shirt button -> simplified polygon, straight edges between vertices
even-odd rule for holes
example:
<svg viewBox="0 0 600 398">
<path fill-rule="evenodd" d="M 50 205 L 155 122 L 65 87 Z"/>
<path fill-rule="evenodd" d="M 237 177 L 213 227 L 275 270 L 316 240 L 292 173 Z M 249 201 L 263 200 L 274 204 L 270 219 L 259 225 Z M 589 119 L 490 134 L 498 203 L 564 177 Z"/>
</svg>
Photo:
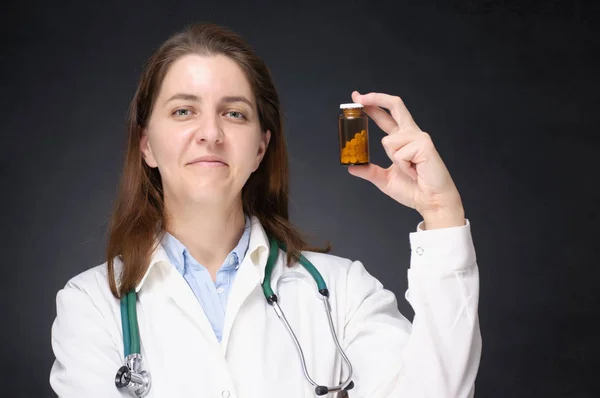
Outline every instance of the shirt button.
<svg viewBox="0 0 600 398">
<path fill-rule="evenodd" d="M 222 390 L 222 397 L 225 398 L 229 398 L 230 396 L 230 392 L 228 390 L 224 390 L 223 392 Z"/>
<path fill-rule="evenodd" d="M 417 247 L 416 252 L 419 256 L 423 254 L 424 250 L 420 247 Z"/>
<path fill-rule="evenodd" d="M 234 265 L 236 261 L 235 257 L 236 256 L 232 254 L 229 258 L 229 263 L 230 265 Z"/>
<path fill-rule="evenodd" d="M 224 292 L 224 288 L 222 287 L 220 287 L 216 289 L 217 293 L 221 294 L 222 293 Z"/>
</svg>

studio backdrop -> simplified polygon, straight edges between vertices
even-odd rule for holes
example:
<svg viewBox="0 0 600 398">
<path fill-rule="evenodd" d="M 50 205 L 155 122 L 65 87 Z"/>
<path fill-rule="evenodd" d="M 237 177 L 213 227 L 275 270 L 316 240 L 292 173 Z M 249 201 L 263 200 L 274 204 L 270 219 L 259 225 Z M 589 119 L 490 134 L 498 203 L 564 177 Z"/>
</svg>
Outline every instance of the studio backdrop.
<svg viewBox="0 0 600 398">
<path fill-rule="evenodd" d="M 103 262 L 109 214 L 114 200 L 124 156 L 127 112 L 143 64 L 158 44 L 190 23 L 208 21 L 229 26 L 249 41 L 271 70 L 282 103 L 291 174 L 290 200 L 291 220 L 319 247 L 331 241 L 333 254 L 362 261 L 370 272 L 397 296 L 400 310 L 410 320 L 415 315 L 405 298 L 410 252 L 409 235 L 421 220 L 418 213 L 391 200 L 370 183 L 350 175 L 340 163 L 337 127 L 340 104 L 350 102 L 352 90 L 400 95 L 420 128 L 429 133 L 459 190 L 474 239 L 481 280 L 479 313 L 484 348 L 476 386 L 476 397 L 589 397 L 598 396 L 599 345 L 597 328 L 591 327 L 599 314 L 598 145 L 598 8 L 591 2 L 451 2 L 421 1 L 316 3 L 296 2 L 52 2 L 11 2 L 2 6 L 0 30 L 1 178 L 2 305 L 0 395 L 9 397 L 52 397 L 48 379 L 54 357 L 50 345 L 50 329 L 56 313 L 55 296 L 71 277 Z M 384 134 L 372 121 L 369 125 L 371 161 L 385 167 L 390 163 L 380 143 Z"/>
</svg>

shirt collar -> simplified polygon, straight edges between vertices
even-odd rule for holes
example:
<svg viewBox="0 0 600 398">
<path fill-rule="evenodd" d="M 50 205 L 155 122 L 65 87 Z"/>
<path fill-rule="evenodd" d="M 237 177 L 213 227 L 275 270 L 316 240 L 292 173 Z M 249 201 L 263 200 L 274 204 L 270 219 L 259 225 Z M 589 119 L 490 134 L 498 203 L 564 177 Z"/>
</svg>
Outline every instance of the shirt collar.
<svg viewBox="0 0 600 398">
<path fill-rule="evenodd" d="M 183 274 L 185 270 L 185 254 L 187 250 L 185 246 L 175 237 L 171 233 L 165 232 L 163 237 L 161 241 L 161 244 L 171 263 L 179 272 L 179 273 Z"/>
<path fill-rule="evenodd" d="M 269 240 L 265 230 L 259 220 L 256 216 L 246 217 L 246 222 L 245 231 L 240 241 L 234 250 L 246 248 L 245 252 L 240 251 L 238 255 L 241 260 L 247 256 L 250 263 L 258 269 L 261 284 L 264 279 L 265 268 L 269 252 Z M 177 264 L 171 264 L 171 260 L 163 242 L 164 238 L 156 242 L 156 247 L 152 253 L 149 265 L 144 275 L 136 287 L 136 292 L 139 292 L 154 268 L 162 265 L 179 267 Z M 178 249 L 176 253 L 181 253 L 175 256 L 176 260 L 180 254 L 182 262 L 183 260 L 183 252 Z M 247 245 L 241 241 L 247 238 Z M 239 262 L 244 264 L 244 261 Z"/>
<path fill-rule="evenodd" d="M 251 221 L 250 217 L 246 215 L 245 218 L 245 224 L 244 231 L 237 245 L 227 257 L 226 262 L 223 266 L 224 269 L 228 269 L 234 266 L 236 270 L 238 269 L 245 256 L 248 251 L 251 233 Z"/>
</svg>

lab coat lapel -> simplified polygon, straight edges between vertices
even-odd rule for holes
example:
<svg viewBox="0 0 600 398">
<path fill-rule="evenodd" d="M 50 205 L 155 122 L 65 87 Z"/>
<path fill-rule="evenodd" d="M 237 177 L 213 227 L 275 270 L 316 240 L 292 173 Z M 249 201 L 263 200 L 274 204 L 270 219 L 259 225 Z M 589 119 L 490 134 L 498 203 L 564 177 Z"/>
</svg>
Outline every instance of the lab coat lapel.
<svg viewBox="0 0 600 398">
<path fill-rule="evenodd" d="M 168 275 L 166 275 L 166 293 L 186 316 L 187 315 L 205 335 L 208 341 L 218 344 L 215 334 L 206 314 L 195 295 L 183 277 L 172 264 L 168 269 Z"/>
<path fill-rule="evenodd" d="M 146 296 L 152 300 L 161 296 L 165 299 L 172 301 L 181 311 L 185 315 L 190 318 L 193 322 L 205 335 L 208 341 L 213 341 L 218 344 L 217 340 L 211 325 L 201 305 L 198 301 L 193 292 L 183 277 L 177 270 L 175 266 L 170 263 L 162 245 L 159 245 L 152 256 L 152 269 L 148 270 L 147 274 L 144 278 L 143 285 L 140 296 L 140 300 Z M 140 283 L 138 289 L 142 288 Z"/>
<path fill-rule="evenodd" d="M 226 308 L 223 332 L 223 336 L 221 344 L 225 353 L 234 321 L 241 307 L 244 303 L 253 293 L 262 296 L 262 288 L 261 284 L 264 277 L 264 271 L 268 256 L 269 246 L 268 238 L 258 218 L 252 216 L 252 226 L 248 251 L 241 263 L 231 289 Z"/>
<path fill-rule="evenodd" d="M 226 308 L 222 341 L 221 343 L 225 352 L 228 343 L 232 326 L 235 318 L 240 308 L 248 297 L 252 294 L 254 290 L 260 289 L 260 275 L 255 265 L 253 265 L 247 256 L 238 269 L 238 273 L 231 289 Z"/>
<path fill-rule="evenodd" d="M 246 258 L 245 263 L 240 266 L 239 273 L 232 287 L 231 293 L 226 310 L 223 337 L 221 344 L 224 353 L 226 354 L 231 332 L 237 315 L 241 307 L 250 296 L 264 304 L 264 306 L 270 306 L 268 305 L 262 289 L 262 276 L 258 268 L 254 265 L 250 259 Z M 273 289 L 276 282 L 283 272 L 283 261 L 285 254 L 280 251 L 271 279 Z M 261 256 L 261 261 L 266 264 L 268 253 L 268 249 L 264 249 L 264 256 Z M 273 311 L 270 308 L 266 311 Z"/>
</svg>

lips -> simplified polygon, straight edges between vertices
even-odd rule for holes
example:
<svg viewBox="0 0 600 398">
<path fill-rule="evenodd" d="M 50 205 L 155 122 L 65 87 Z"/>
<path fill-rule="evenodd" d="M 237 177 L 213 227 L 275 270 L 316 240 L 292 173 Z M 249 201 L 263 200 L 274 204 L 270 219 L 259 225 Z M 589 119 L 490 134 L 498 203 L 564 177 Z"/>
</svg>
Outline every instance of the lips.
<svg viewBox="0 0 600 398">
<path fill-rule="evenodd" d="M 215 166 L 219 165 L 223 165 L 227 166 L 227 164 L 221 157 L 214 155 L 205 155 L 207 156 L 202 156 L 194 159 L 188 164 L 216 165 Z"/>
</svg>

